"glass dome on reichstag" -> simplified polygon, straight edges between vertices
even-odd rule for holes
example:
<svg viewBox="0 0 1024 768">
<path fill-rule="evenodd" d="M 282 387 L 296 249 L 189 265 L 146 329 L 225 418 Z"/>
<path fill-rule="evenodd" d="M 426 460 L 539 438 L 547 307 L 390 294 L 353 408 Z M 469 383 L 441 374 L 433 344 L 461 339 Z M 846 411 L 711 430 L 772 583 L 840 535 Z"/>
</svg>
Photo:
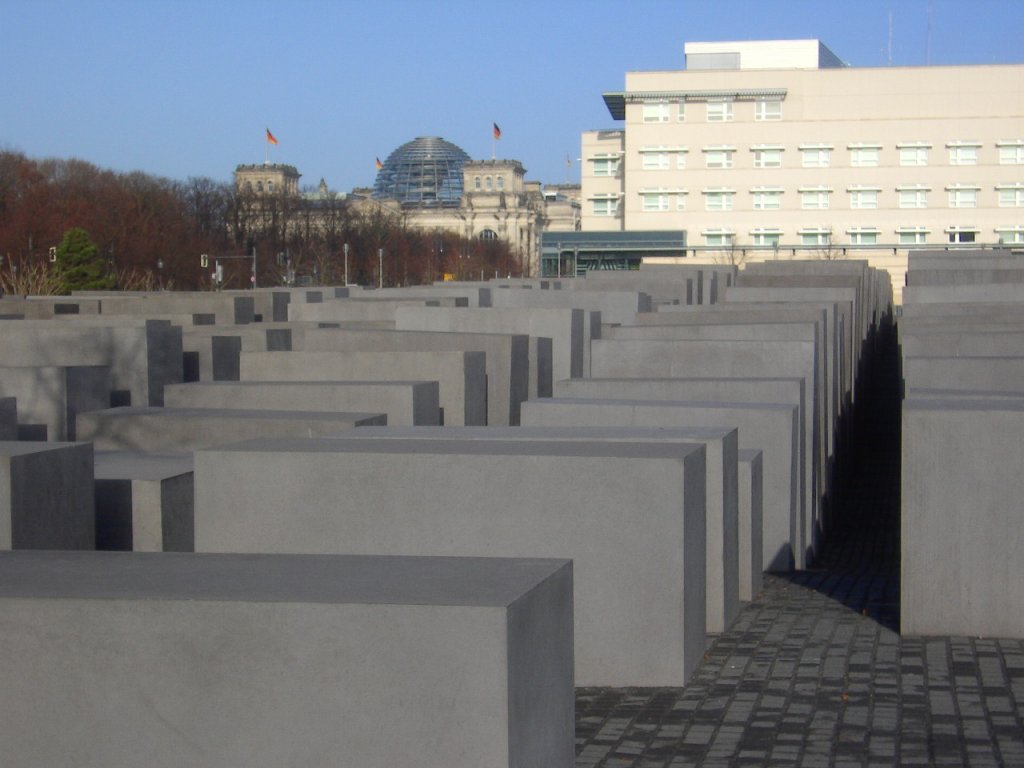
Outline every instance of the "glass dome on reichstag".
<svg viewBox="0 0 1024 768">
<path fill-rule="evenodd" d="M 439 137 L 419 137 L 399 147 L 388 156 L 378 171 L 373 193 L 375 199 L 396 199 L 404 205 L 425 205 L 458 206 L 463 192 L 462 165 L 471 158 L 461 148 Z"/>
</svg>

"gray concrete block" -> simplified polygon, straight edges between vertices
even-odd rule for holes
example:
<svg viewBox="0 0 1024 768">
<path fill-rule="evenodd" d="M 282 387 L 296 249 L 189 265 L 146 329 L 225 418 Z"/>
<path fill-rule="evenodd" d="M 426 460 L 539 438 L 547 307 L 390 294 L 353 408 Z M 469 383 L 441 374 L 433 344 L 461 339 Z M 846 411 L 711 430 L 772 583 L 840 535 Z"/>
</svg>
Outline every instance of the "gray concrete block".
<svg viewBox="0 0 1024 768">
<path fill-rule="evenodd" d="M 528 398 L 529 364 L 529 336 L 522 334 L 460 333 L 420 331 L 349 330 L 350 329 L 310 329 L 305 332 L 305 350 L 313 352 L 370 352 L 483 351 L 486 357 L 487 393 L 488 412 L 486 421 L 489 426 L 519 425 L 520 404 Z"/>
<path fill-rule="evenodd" d="M 17 440 L 18 429 L 17 410 L 17 402 L 15 397 L 0 397 L 0 441 L 13 441 Z"/>
<path fill-rule="evenodd" d="M 528 334 L 552 339 L 553 377 L 558 378 L 582 377 L 584 371 L 584 346 L 588 340 L 584 333 L 584 311 L 577 309 L 458 309 L 403 306 L 395 312 L 395 327 L 399 330 L 420 330 L 492 333 Z M 531 369 L 537 363 L 531 359 Z"/>
<path fill-rule="evenodd" d="M 161 320 L 149 320 L 132 317 L 112 318 L 101 315 L 49 321 L 9 321 L 17 325 L 5 325 L 0 337 L 0 358 L 4 365 L 15 367 L 50 366 L 110 366 L 113 390 L 124 394 L 124 399 L 139 405 L 163 405 L 163 387 L 167 384 L 181 382 L 183 377 L 181 329 Z"/>
<path fill-rule="evenodd" d="M 93 549 L 95 537 L 93 492 L 93 446 L 87 443 L 50 443 L 0 442 L 0 550 L 21 549 Z"/>
<path fill-rule="evenodd" d="M 904 357 L 902 365 L 903 379 L 907 388 L 937 388 L 971 390 L 976 389 L 1000 391 L 1017 387 L 1024 379 L 1024 357 L 963 357 L 941 356 L 937 357 Z"/>
<path fill-rule="evenodd" d="M 0 365 L 0 394 L 15 397 L 19 404 L 19 412 L 22 424 L 42 427 L 45 432 L 45 439 L 55 441 L 76 440 L 75 421 L 78 413 L 110 407 L 111 377 L 109 366 L 62 366 L 11 367 Z"/>
<path fill-rule="evenodd" d="M 193 465 L 191 453 L 163 454 L 100 451 L 95 455 L 96 549 L 144 552 L 191 552 L 194 548 L 193 523 L 194 500 Z"/>
<path fill-rule="evenodd" d="M 747 449 L 738 451 L 738 501 L 739 599 L 743 601 L 753 601 L 759 594 L 763 585 L 763 544 L 762 540 L 763 520 L 763 455 L 761 451 Z"/>
<path fill-rule="evenodd" d="M 766 403 L 781 403 L 797 406 L 799 416 L 800 442 L 799 448 L 801 508 L 806 509 L 804 539 L 808 547 L 808 559 L 816 550 L 822 531 L 821 501 L 824 493 L 822 473 L 824 464 L 820 451 L 821 432 L 814 429 L 813 414 L 809 415 L 803 378 L 695 377 L 691 378 L 631 379 L 576 379 L 556 382 L 554 394 L 556 398 L 583 398 L 682 401 Z"/>
<path fill-rule="evenodd" d="M 565 768 L 574 762 L 574 698 L 572 674 L 572 564 L 549 560 L 92 553 L 91 558 L 59 553 L 6 553 L 0 560 L 0 704 L 0 734 L 7 766 L 92 765 L 114 768 L 193 765 L 271 767 L 288 765 L 489 766 Z"/>
<path fill-rule="evenodd" d="M 474 351 L 406 352 L 399 355 L 387 352 L 302 352 L 271 353 L 243 352 L 241 356 L 241 377 L 243 381 L 360 381 L 391 380 L 395 381 L 430 380 L 438 382 L 443 425 L 486 425 L 487 404 L 486 354 Z"/>
<path fill-rule="evenodd" d="M 256 410 L 384 413 L 388 424 L 397 426 L 438 425 L 440 418 L 437 381 L 414 381 L 322 382 L 300 381 L 292 382 L 248 381 L 244 382 L 201 382 L 168 386 L 165 391 L 166 406 L 177 408 L 206 408 Z"/>
<path fill-rule="evenodd" d="M 255 304 L 253 292 L 196 292 L 163 291 L 159 292 L 133 294 L 121 292 L 100 295 L 101 313 L 105 316 L 127 315 L 134 317 L 156 318 L 162 316 L 177 316 L 186 317 L 199 313 L 215 315 L 217 325 L 247 324 L 254 322 Z M 74 292 L 73 297 L 87 297 L 98 295 L 91 292 Z"/>
<path fill-rule="evenodd" d="M 382 425 L 387 421 L 383 414 L 229 409 L 128 407 L 79 414 L 77 426 L 80 439 L 92 441 L 98 450 L 156 452 L 189 451 L 259 437 L 320 437 L 333 435 L 363 424 Z"/>
<path fill-rule="evenodd" d="M 1024 494 L 1024 476 L 1019 469 L 1024 462 L 1020 437 L 1024 424 L 1024 401 L 906 400 L 903 404 L 902 430 L 901 599 L 901 633 L 911 635 L 968 635 L 972 637 L 1024 637 L 1024 593 L 1021 589 L 1020 563 L 1022 550 L 1020 500 Z"/>
<path fill-rule="evenodd" d="M 761 521 L 758 507 L 757 531 L 738 531 L 737 430 L 733 428 L 698 427 L 557 427 L 541 426 L 510 428 L 473 427 L 415 428 L 362 427 L 345 438 L 430 439 L 616 442 L 652 442 L 697 443 L 704 445 L 706 453 L 706 629 L 710 634 L 727 630 L 738 612 L 742 586 L 738 583 L 743 566 L 736 561 L 742 556 L 739 547 L 740 539 L 748 542 L 745 567 L 749 579 L 751 564 L 749 544 L 752 537 L 756 538 L 758 549 L 756 556 L 757 582 L 761 580 Z"/>
<path fill-rule="evenodd" d="M 766 571 L 783 571 L 804 567 L 803 520 L 801 516 L 798 455 L 799 436 L 797 407 L 781 404 L 716 403 L 602 399 L 557 398 L 526 402 L 523 408 L 523 426 L 649 426 L 653 427 L 706 426 L 739 427 L 739 449 L 762 449 L 764 472 L 763 561 Z"/>
<path fill-rule="evenodd" d="M 196 551 L 330 552 L 475 556 L 546 557 L 555 552 L 574 560 L 576 685 L 683 685 L 699 662 L 705 649 L 705 595 L 704 446 L 639 443 L 360 439 L 264 440 L 202 452 L 196 456 Z"/>
</svg>

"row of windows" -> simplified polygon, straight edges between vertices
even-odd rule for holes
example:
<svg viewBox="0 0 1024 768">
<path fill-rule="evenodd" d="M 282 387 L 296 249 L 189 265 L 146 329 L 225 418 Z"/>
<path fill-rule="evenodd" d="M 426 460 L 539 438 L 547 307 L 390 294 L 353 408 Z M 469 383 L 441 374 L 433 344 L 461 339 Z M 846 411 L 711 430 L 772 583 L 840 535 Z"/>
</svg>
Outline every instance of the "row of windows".
<svg viewBox="0 0 1024 768">
<path fill-rule="evenodd" d="M 665 191 L 664 190 L 639 192 L 643 211 L 685 210 L 688 192 L 684 190 Z M 948 208 L 978 208 L 980 186 L 958 185 L 946 187 Z M 798 190 L 801 210 L 828 210 L 831 206 L 832 190 L 827 188 L 809 188 Z M 918 186 L 897 187 L 898 207 L 902 209 L 923 209 L 928 207 L 928 195 L 930 188 Z M 882 188 L 852 188 L 848 190 L 850 210 L 875 210 L 879 208 L 879 194 Z M 735 190 L 720 189 L 703 191 L 705 211 L 723 211 L 734 210 Z M 753 210 L 782 210 L 783 189 L 756 189 L 751 191 Z M 996 187 L 998 207 L 1007 208 L 1024 207 L 1024 182 Z"/>
<path fill-rule="evenodd" d="M 642 122 L 647 123 L 661 123 L 670 122 L 673 118 L 677 121 L 681 122 L 686 120 L 687 109 L 685 100 L 672 101 L 661 100 L 642 103 Z M 704 117 L 707 122 L 730 122 L 734 120 L 734 100 L 727 98 L 708 100 L 704 106 Z M 754 100 L 753 117 L 755 121 L 777 121 L 782 119 L 782 100 L 778 98 L 763 98 Z"/>
<path fill-rule="evenodd" d="M 482 189 L 489 190 L 495 189 L 500 190 L 504 190 L 504 177 L 499 176 L 494 179 L 492 184 L 492 176 L 484 176 L 482 180 L 480 176 L 474 176 L 474 190 L 478 191 Z"/>
<path fill-rule="evenodd" d="M 640 167 L 645 170 L 686 169 L 689 148 L 681 147 L 669 148 L 658 147 L 640 150 Z M 951 142 L 947 145 L 949 166 L 971 166 L 979 164 L 982 144 L 974 142 Z M 882 145 L 848 145 L 850 167 L 871 168 L 881 166 Z M 710 169 L 728 169 L 734 167 L 737 148 L 728 146 L 703 147 L 704 167 Z M 833 147 L 820 145 L 799 147 L 802 168 L 826 168 L 832 166 Z M 750 147 L 753 168 L 783 168 L 784 147 L 778 146 Z M 922 167 L 928 165 L 930 145 L 897 145 L 899 167 Z M 996 144 L 998 165 L 1024 165 L 1024 140 Z M 593 176 L 618 176 L 620 164 L 619 157 L 600 157 L 590 159 Z"/>
<path fill-rule="evenodd" d="M 830 229 L 813 227 L 798 230 L 796 244 L 802 246 L 830 246 L 839 244 Z M 885 242 L 901 245 L 919 245 L 928 243 L 931 230 L 920 227 L 901 227 L 892 231 L 896 238 L 888 238 Z M 841 245 L 861 246 L 882 244 L 880 229 L 869 227 L 846 230 L 846 240 Z M 755 247 L 777 248 L 782 245 L 782 233 L 779 229 L 759 228 L 750 231 L 749 245 Z M 703 232 L 704 245 L 712 247 L 730 247 L 738 245 L 735 232 L 723 229 L 710 229 Z M 943 231 L 945 242 L 956 244 L 977 242 L 981 233 L 977 228 L 953 226 Z M 1024 226 L 1019 225 L 993 229 L 997 241 L 1004 244 L 1024 244 Z"/>
</svg>

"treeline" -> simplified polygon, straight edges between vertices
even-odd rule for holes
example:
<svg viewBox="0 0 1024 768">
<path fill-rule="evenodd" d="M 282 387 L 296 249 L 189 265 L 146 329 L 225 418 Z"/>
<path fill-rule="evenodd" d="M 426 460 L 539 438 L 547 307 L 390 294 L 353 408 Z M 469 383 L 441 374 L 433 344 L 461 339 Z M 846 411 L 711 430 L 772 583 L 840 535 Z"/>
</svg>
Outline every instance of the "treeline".
<svg viewBox="0 0 1024 768">
<path fill-rule="evenodd" d="M 146 289 L 161 284 L 166 289 L 197 290 L 214 288 L 213 271 L 219 260 L 224 280 L 218 287 L 235 289 L 249 287 L 252 261 L 247 258 L 256 253 L 257 281 L 260 286 L 294 283 L 337 284 L 344 281 L 344 245 L 348 245 L 348 280 L 354 284 L 377 285 L 381 267 L 385 286 L 429 283 L 448 274 L 464 279 L 521 274 L 521 267 L 504 242 L 470 240 L 446 231 L 426 232 L 409 228 L 399 213 L 336 195 L 260 196 L 236 190 L 235 185 L 198 177 L 181 182 L 137 172 L 119 174 L 80 160 L 31 159 L 18 152 L 0 151 L 0 285 L 16 286 L 21 293 L 49 293 L 54 282 L 47 279 L 50 249 L 59 246 L 67 230 L 80 227 L 88 234 L 117 289 Z M 201 266 L 200 254 L 208 254 L 207 267 Z"/>
</svg>

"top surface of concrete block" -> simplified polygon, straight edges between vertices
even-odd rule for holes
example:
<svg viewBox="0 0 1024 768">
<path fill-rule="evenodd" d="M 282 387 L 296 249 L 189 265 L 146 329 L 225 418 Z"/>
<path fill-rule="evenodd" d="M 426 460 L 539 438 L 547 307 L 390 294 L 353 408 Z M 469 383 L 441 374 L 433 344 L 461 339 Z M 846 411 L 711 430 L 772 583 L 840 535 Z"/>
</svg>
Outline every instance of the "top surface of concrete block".
<svg viewBox="0 0 1024 768">
<path fill-rule="evenodd" d="M 155 481 L 193 472 L 193 454 L 189 452 L 159 453 L 143 453 L 132 451 L 97 451 L 94 455 L 94 471 L 96 480 L 120 480 L 125 479 Z"/>
<path fill-rule="evenodd" d="M 84 443 L 64 442 L 45 442 L 23 441 L 0 441 L 0 458 L 5 457 L 14 457 L 35 454 L 39 454 L 65 447 L 79 445 Z"/>
<path fill-rule="evenodd" d="M 387 556 L 136 553 L 0 552 L 0 598 L 212 601 L 492 606 L 501 607 L 510 605 L 543 580 L 570 564 L 568 560 L 544 559 Z"/>
</svg>

